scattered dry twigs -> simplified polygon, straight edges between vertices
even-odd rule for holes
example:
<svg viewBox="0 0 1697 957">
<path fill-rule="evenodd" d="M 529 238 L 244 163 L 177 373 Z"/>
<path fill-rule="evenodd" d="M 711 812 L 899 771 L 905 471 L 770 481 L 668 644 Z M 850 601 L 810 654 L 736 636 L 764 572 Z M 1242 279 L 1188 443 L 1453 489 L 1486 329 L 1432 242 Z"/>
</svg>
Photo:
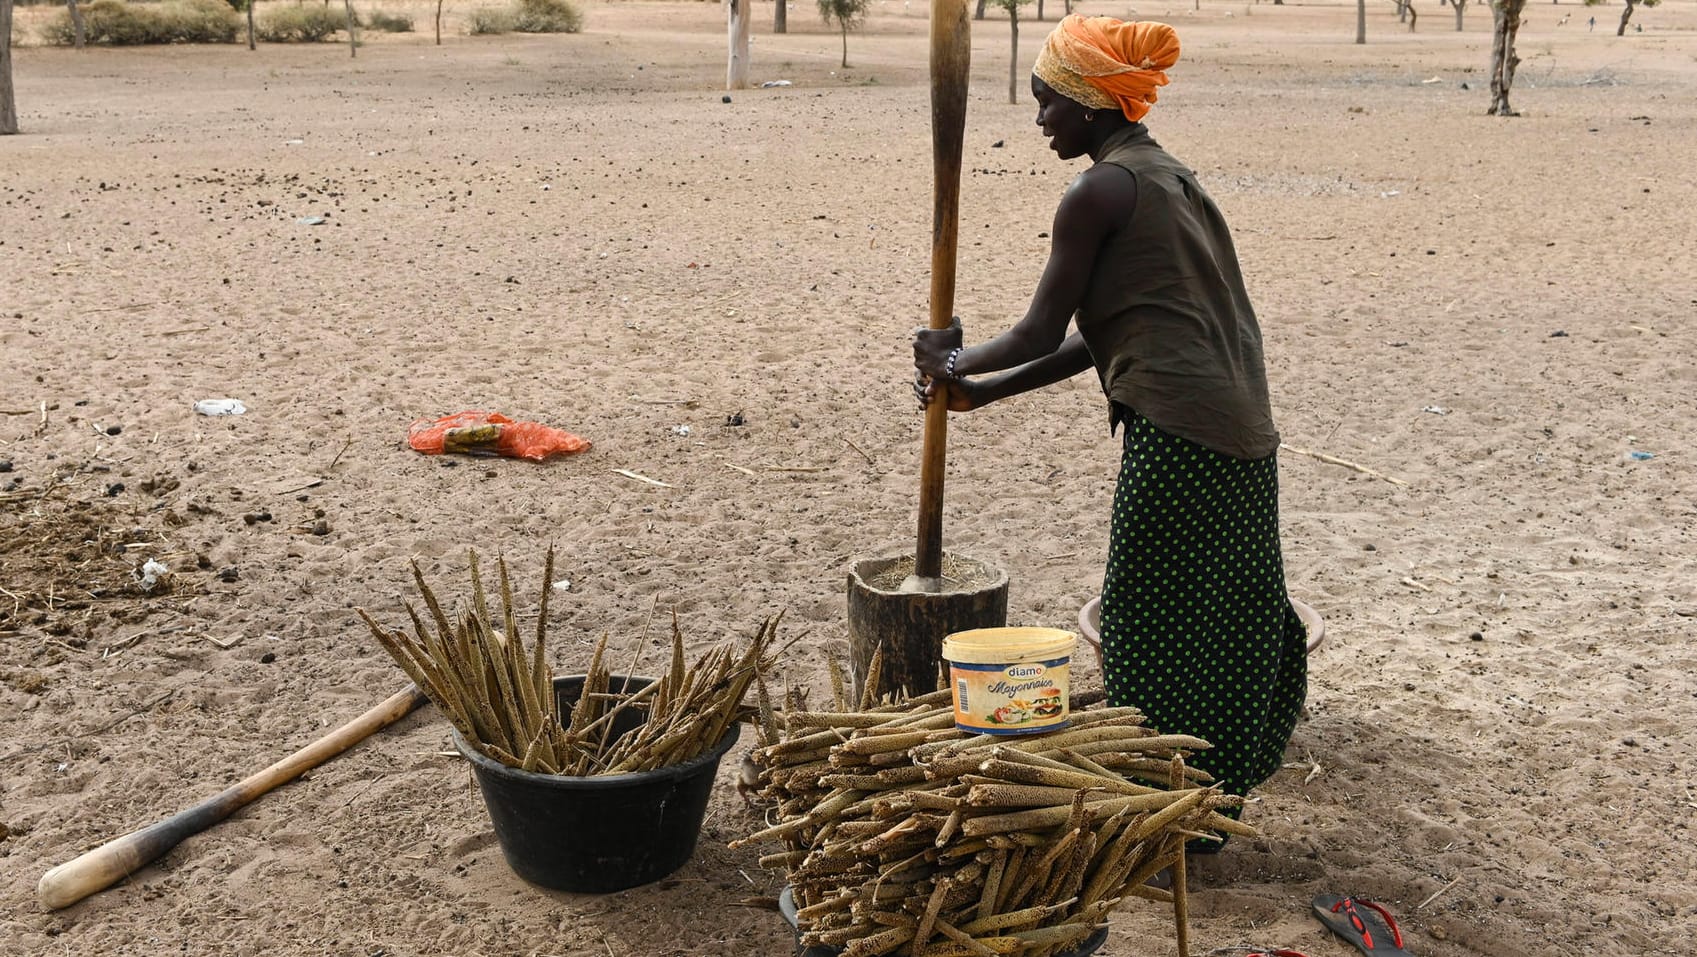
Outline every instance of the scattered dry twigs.
<svg viewBox="0 0 1697 957">
<path fill-rule="evenodd" d="M 1415 911 L 1420 911 L 1433 902 L 1436 898 L 1456 885 L 1462 879 L 1458 877 L 1453 879 L 1435 891 L 1415 907 Z"/>
<path fill-rule="evenodd" d="M 628 470 L 620 468 L 610 470 L 614 473 L 626 478 L 663 488 L 673 488 L 674 486 L 669 483 L 659 480 Z"/>
<path fill-rule="evenodd" d="M 1342 467 L 1401 486 L 1409 484 L 1402 479 L 1387 475 L 1360 464 L 1324 453 L 1280 443 L 1279 449 L 1313 458 L 1322 462 Z"/>
<path fill-rule="evenodd" d="M 472 601 L 452 622 L 414 563 L 414 578 L 431 619 L 428 623 L 409 605 L 414 632 L 383 629 L 363 608 L 358 611 L 378 641 L 451 722 L 462 738 L 496 761 L 525 771 L 573 776 L 639 772 L 684 762 L 713 747 L 746 711 L 741 702 L 749 686 L 774 663 L 770 651 L 780 618 L 766 620 L 741 652 L 729 641 L 713 648 L 690 666 L 686 665 L 682 636 L 674 619 L 669 668 L 664 677 L 650 682 L 613 675 L 605 662 L 606 637 L 597 645 L 577 702 L 563 722 L 545 652 L 547 608 L 555 556 L 548 551 L 534 637 L 527 649 L 514 612 L 511 581 L 504 560 L 498 560 L 500 618 L 493 618 L 474 551 L 471 555 Z M 620 733 L 634 713 L 642 723 Z"/>
<path fill-rule="evenodd" d="M 775 824 L 735 844 L 779 841 L 786 849 L 760 858 L 763 866 L 787 870 L 805 946 L 841 947 L 844 956 L 964 957 L 987 954 L 1047 957 L 1076 947 L 1128 896 L 1174 904 L 1181 956 L 1186 942 L 1182 883 L 1171 892 L 1146 885 L 1150 876 L 1181 861 L 1186 840 L 1254 830 L 1218 812 L 1241 802 L 1208 786 L 1211 777 L 1185 764 L 1184 754 L 1209 745 L 1199 739 L 1145 729 L 1137 709 L 1106 707 L 1076 711 L 1068 728 L 1040 735 L 1013 737 L 968 734 L 954 728 L 949 691 L 939 691 L 904 703 L 829 713 L 789 710 L 783 717 L 784 737 L 768 731 L 754 757 L 761 766 L 760 795 L 776 803 Z"/>
</svg>

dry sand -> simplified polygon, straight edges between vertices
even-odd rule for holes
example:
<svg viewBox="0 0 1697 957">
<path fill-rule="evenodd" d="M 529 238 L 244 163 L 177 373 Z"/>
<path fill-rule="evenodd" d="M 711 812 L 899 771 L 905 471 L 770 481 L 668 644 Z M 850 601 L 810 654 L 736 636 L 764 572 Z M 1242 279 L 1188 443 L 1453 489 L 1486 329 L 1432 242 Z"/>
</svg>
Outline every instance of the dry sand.
<svg viewBox="0 0 1697 957">
<path fill-rule="evenodd" d="M 352 611 L 398 621 L 413 558 L 448 592 L 465 580 L 465 549 L 504 553 L 532 593 L 550 543 L 571 589 L 552 607 L 558 669 L 580 668 L 598 635 L 627 652 L 673 613 L 696 648 L 786 612 L 790 679 L 823 693 L 826 657 L 846 657 L 844 579 L 852 557 L 911 549 L 921 423 L 910 402 L 907 332 L 926 312 L 930 183 L 923 5 L 888 2 L 841 49 L 805 3 L 780 37 L 757 2 L 753 79 L 794 82 L 721 100 L 726 30 L 717 4 L 593 3 L 581 36 L 375 38 L 351 61 L 345 45 L 16 51 L 23 136 L 0 138 L 0 534 L 0 953 L 782 955 L 790 938 L 775 913 L 735 905 L 780 883 L 725 843 L 757 826 L 723 768 L 697 856 L 668 881 L 603 898 L 544 893 L 509 872 L 444 721 L 428 709 L 193 839 L 125 883 L 63 912 L 43 913 L 33 887 L 48 866 L 184 807 L 317 737 L 404 684 Z M 1683 953 L 1697 924 L 1694 810 L 1697 445 L 1697 234 L 1697 5 L 1670 0 L 1614 38 L 1620 7 L 1528 6 L 1514 119 L 1486 117 L 1489 8 L 1428 9 L 1410 36 L 1381 2 L 1357 47 L 1353 5 L 1086 4 L 1085 11 L 1169 19 L 1187 50 L 1150 122 L 1158 139 L 1197 169 L 1232 223 L 1266 335 L 1276 414 L 1288 444 L 1365 465 L 1382 479 L 1288 450 L 1281 458 L 1289 582 L 1329 623 L 1286 769 L 1257 794 L 1246 816 L 1263 830 L 1193 876 L 1193 953 L 1256 943 L 1330 957 L 1352 953 L 1307 913 L 1316 892 L 1358 893 L 1386 903 L 1420 956 Z M 1067 627 L 1098 583 L 1117 452 L 1091 377 L 953 420 L 946 544 L 1008 572 L 1012 623 Z M 978 25 L 963 188 L 960 312 L 974 342 L 1017 317 L 1041 268 L 1055 200 L 1079 168 L 1047 153 L 1029 103 L 1007 104 L 1007 25 Z M 409 422 L 470 407 L 543 420 L 591 438 L 594 451 L 552 463 L 426 458 L 403 447 Z M 1174 954 L 1168 913 L 1135 901 L 1116 914 L 1106 955 Z M 149 556 L 175 569 L 168 593 L 141 597 L 126 577 Z M 195 399 L 240 397 L 246 416 L 197 417 Z M 1027 63 L 1043 27 L 1024 25 Z"/>
</svg>

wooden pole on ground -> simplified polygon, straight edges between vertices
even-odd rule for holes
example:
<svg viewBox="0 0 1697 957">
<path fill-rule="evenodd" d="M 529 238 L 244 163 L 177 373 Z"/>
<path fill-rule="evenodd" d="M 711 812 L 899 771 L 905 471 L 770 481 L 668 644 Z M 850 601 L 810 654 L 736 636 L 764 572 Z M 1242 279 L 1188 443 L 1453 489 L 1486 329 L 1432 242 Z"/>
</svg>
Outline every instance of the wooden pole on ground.
<svg viewBox="0 0 1697 957">
<path fill-rule="evenodd" d="M 115 884 L 164 855 L 184 839 L 213 826 L 253 800 L 347 750 L 355 744 L 401 718 L 427 699 L 416 686 L 410 685 L 338 729 L 204 801 L 170 817 L 109 842 L 46 872 L 38 883 L 38 899 L 49 909 L 61 909 Z"/>
</svg>

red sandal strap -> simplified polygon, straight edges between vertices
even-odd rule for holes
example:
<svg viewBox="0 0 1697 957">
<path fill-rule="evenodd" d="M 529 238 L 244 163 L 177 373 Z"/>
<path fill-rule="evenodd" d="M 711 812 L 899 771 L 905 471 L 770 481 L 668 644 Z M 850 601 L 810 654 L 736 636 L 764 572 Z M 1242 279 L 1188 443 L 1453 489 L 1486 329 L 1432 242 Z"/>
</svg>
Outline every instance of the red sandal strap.
<svg viewBox="0 0 1697 957">
<path fill-rule="evenodd" d="M 1394 946 L 1398 949 L 1402 949 L 1403 941 L 1398 925 L 1394 918 L 1382 905 L 1367 899 L 1347 897 L 1342 899 L 1330 909 L 1335 913 L 1342 912 L 1350 920 L 1352 927 L 1363 937 L 1363 942 L 1368 950 L 1376 949 L 1370 930 L 1355 909 L 1355 905 L 1359 904 L 1375 911 L 1383 918 L 1394 939 Z"/>
<path fill-rule="evenodd" d="M 1369 951 L 1373 950 L 1376 946 L 1372 938 L 1371 931 L 1356 911 L 1354 904 L 1356 899 L 1349 897 L 1344 897 L 1331 907 L 1333 913 L 1342 913 L 1347 917 L 1356 933 L 1360 935 L 1365 949 Z"/>
<path fill-rule="evenodd" d="M 1374 910 L 1382 917 L 1393 934 L 1395 947 L 1399 949 L 1403 948 L 1403 940 L 1397 922 L 1385 908 L 1379 904 L 1370 900 L 1360 899 L 1359 903 Z"/>
</svg>

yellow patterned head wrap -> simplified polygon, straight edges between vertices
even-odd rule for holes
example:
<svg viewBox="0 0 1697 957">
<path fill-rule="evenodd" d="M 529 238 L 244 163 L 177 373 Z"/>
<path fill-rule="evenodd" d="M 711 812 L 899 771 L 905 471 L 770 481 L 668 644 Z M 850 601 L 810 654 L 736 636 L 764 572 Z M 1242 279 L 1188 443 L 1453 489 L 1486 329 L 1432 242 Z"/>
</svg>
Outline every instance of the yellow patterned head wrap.
<svg viewBox="0 0 1697 957">
<path fill-rule="evenodd" d="M 1142 120 L 1157 99 L 1156 89 L 1170 82 L 1164 71 L 1179 60 L 1180 45 L 1175 31 L 1166 24 L 1150 21 L 1127 22 L 1110 17 L 1089 17 L 1073 13 L 1063 18 L 1047 39 L 1032 72 L 1054 90 L 1087 107 L 1098 109 L 1119 109 L 1132 121 Z"/>
</svg>

